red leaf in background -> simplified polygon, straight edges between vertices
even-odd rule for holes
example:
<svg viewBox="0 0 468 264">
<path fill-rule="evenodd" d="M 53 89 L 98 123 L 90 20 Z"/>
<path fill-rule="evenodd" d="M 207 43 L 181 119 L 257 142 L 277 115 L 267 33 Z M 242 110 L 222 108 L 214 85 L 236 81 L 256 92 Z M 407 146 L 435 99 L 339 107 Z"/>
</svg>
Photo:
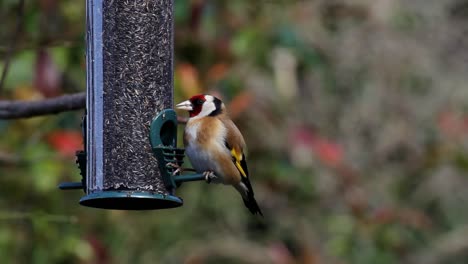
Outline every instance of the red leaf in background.
<svg viewBox="0 0 468 264">
<path fill-rule="evenodd" d="M 372 220 L 377 223 L 380 224 L 386 224 L 390 223 L 394 221 L 396 217 L 396 213 L 394 209 L 389 207 L 381 207 L 383 208 L 378 208 L 372 212 Z"/>
<path fill-rule="evenodd" d="M 192 64 L 186 63 L 182 63 L 177 66 L 176 73 L 178 77 L 180 80 L 180 86 L 183 93 L 184 97 L 189 98 L 194 95 L 202 93 L 201 92 L 201 86 L 200 84 L 198 71 Z"/>
<path fill-rule="evenodd" d="M 39 91 L 46 97 L 54 97 L 60 94 L 61 86 L 61 74 L 58 69 L 48 51 L 41 48 L 37 53 L 34 74 L 34 84 L 35 88 Z"/>
<path fill-rule="evenodd" d="M 217 81 L 223 78 L 226 74 L 229 69 L 229 65 L 221 62 L 221 63 L 214 64 L 208 71 L 207 75 L 208 79 L 213 81 Z"/>
<path fill-rule="evenodd" d="M 322 162 L 330 166 L 336 167 L 342 163 L 343 156 L 343 152 L 341 146 L 325 138 L 317 136 L 312 145 L 312 149 Z"/>
<path fill-rule="evenodd" d="M 295 145 L 305 145 L 311 148 L 315 137 L 314 132 L 310 129 L 303 127 L 294 127 L 290 132 L 290 141 Z"/>
<path fill-rule="evenodd" d="M 403 208 L 399 208 L 383 207 L 375 210 L 372 214 L 372 219 L 375 223 L 380 224 L 385 224 L 392 223 L 398 221 L 398 223 L 415 228 L 420 229 L 424 229 L 432 227 L 432 221 L 424 212 L 417 209 Z"/>
<path fill-rule="evenodd" d="M 302 167 L 309 167 L 313 165 L 314 156 L 313 154 L 312 147 L 314 139 L 313 132 L 312 130 L 302 126 L 292 127 L 289 132 L 289 138 L 287 146 L 289 154 L 291 161 L 295 166 Z"/>
<path fill-rule="evenodd" d="M 278 264 L 289 264 L 296 263 L 295 259 L 294 258 L 289 250 L 286 245 L 285 245 L 281 242 L 277 242 L 273 243 L 268 247 L 268 251 L 267 251 L 273 262 L 273 263 Z"/>
<path fill-rule="evenodd" d="M 251 104 L 253 100 L 253 98 L 252 94 L 246 91 L 243 91 L 233 98 L 229 104 L 229 113 L 232 119 L 236 119 L 237 117 L 248 109 Z"/>
<path fill-rule="evenodd" d="M 307 147 L 320 161 L 328 166 L 332 167 L 336 167 L 342 164 L 343 160 L 343 151 L 342 147 L 338 144 L 330 140 L 319 135 L 312 129 L 304 127 L 294 127 L 290 133 L 290 140 L 292 148 L 299 147 Z"/>
<path fill-rule="evenodd" d="M 111 263 L 111 260 L 110 255 L 107 248 L 106 247 L 99 239 L 94 236 L 91 235 L 87 237 L 87 240 L 93 250 L 94 260 L 90 263 L 101 264 L 106 264 Z"/>
<path fill-rule="evenodd" d="M 57 7 L 57 0 L 40 0 L 39 2 L 40 8 L 43 10 L 41 11 L 49 12 L 53 10 Z"/>
<path fill-rule="evenodd" d="M 459 130 L 455 113 L 454 113 L 450 111 L 446 111 L 446 112 L 439 113 L 437 121 L 437 124 L 441 132 L 447 136 L 454 136 L 456 135 L 458 130 Z"/>
<path fill-rule="evenodd" d="M 83 150 L 83 138 L 81 132 L 75 131 L 55 131 L 47 135 L 47 140 L 50 145 L 62 155 L 69 157 L 74 157 L 77 150 Z"/>
<path fill-rule="evenodd" d="M 231 39 L 227 37 L 224 36 L 224 37 L 217 38 L 214 44 L 214 48 L 216 55 L 219 59 L 220 60 L 230 61 L 232 58 Z"/>
<path fill-rule="evenodd" d="M 405 209 L 401 209 L 399 213 L 399 219 L 402 224 L 405 224 L 414 228 L 420 229 L 424 229 L 429 228 L 432 226 L 432 220 L 422 211 L 418 209 L 413 209 L 407 208 Z"/>
<path fill-rule="evenodd" d="M 194 0 L 191 2 L 190 11 L 191 9 L 190 16 L 190 28 L 193 32 L 197 32 L 199 28 L 200 23 L 203 11 L 203 9 L 205 2 L 204 0 Z"/>
<path fill-rule="evenodd" d="M 459 139 L 460 137 L 467 136 L 468 132 L 468 115 L 459 113 L 452 111 L 446 111 L 439 113 L 437 120 L 437 125 L 440 131 L 446 136 L 452 138 Z"/>
</svg>

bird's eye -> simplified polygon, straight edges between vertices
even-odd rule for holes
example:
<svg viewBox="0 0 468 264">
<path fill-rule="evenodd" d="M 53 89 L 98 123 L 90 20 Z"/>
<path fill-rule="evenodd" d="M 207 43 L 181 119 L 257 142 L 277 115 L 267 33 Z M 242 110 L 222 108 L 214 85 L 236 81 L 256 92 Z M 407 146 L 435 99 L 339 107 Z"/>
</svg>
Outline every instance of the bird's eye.
<svg viewBox="0 0 468 264">
<path fill-rule="evenodd" d="M 205 102 L 201 99 L 198 99 L 194 102 L 196 103 L 194 104 L 201 105 Z"/>
</svg>

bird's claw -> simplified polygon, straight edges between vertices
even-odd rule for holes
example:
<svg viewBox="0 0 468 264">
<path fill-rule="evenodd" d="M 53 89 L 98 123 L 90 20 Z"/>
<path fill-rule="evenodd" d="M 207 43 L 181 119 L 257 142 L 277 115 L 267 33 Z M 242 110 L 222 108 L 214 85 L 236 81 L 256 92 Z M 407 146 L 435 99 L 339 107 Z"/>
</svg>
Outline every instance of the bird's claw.
<svg viewBox="0 0 468 264">
<path fill-rule="evenodd" d="M 183 168 L 179 165 L 175 163 L 167 163 L 166 166 L 169 167 L 174 168 L 176 169 L 172 172 L 172 176 L 179 174 L 181 171 L 182 173 Z"/>
<path fill-rule="evenodd" d="M 211 183 L 214 179 L 218 178 L 217 177 L 214 173 L 213 171 L 205 171 L 204 173 L 203 171 L 204 178 L 205 176 L 205 180 L 207 183 Z"/>
</svg>

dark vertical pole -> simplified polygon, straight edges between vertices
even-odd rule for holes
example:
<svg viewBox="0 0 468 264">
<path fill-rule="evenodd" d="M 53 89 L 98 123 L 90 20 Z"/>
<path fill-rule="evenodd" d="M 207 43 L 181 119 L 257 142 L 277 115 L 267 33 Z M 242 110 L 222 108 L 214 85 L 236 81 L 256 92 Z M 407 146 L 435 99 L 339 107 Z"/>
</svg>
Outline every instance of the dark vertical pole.
<svg viewBox="0 0 468 264">
<path fill-rule="evenodd" d="M 164 185 L 157 162 L 152 153 L 149 137 L 149 125 L 155 115 L 164 109 L 172 108 L 173 89 L 173 0 L 87 0 L 87 143 L 87 196 L 82 198 L 81 204 L 94 207 L 117 209 L 152 209 L 173 207 L 181 205 L 181 200 L 171 195 Z"/>
</svg>

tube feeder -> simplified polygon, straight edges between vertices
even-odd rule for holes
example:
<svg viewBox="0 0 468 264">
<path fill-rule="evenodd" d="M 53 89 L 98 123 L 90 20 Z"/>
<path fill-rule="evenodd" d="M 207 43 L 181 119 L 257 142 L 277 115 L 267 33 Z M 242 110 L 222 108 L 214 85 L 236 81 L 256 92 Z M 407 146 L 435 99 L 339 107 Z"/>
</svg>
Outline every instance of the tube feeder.
<svg viewBox="0 0 468 264">
<path fill-rule="evenodd" d="M 176 149 L 177 121 L 173 107 L 173 0 L 137 1 L 116 0 L 112 1 L 98 0 L 86 0 L 86 13 L 87 43 L 86 55 L 87 69 L 87 100 L 84 126 L 85 151 L 77 153 L 78 161 L 83 179 L 81 183 L 63 183 L 58 187 L 62 189 L 83 189 L 86 194 L 80 201 L 81 205 L 98 208 L 131 210 L 160 209 L 177 207 L 183 204 L 182 199 L 174 195 L 175 189 L 181 181 L 197 179 L 202 175 L 174 177 L 173 170 L 167 167 L 168 159 L 180 165 L 184 150 Z"/>
</svg>

